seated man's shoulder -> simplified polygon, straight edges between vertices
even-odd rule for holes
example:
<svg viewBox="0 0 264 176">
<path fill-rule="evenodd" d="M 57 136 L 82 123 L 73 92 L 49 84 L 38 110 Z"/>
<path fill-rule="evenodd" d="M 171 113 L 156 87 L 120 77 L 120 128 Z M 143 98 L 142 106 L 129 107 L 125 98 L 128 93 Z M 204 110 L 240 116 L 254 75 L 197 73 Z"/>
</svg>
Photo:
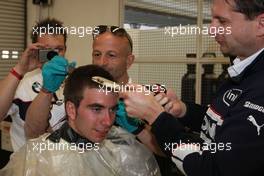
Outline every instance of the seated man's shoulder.
<svg viewBox="0 0 264 176">
<path fill-rule="evenodd" d="M 128 132 L 122 128 L 118 126 L 113 125 L 110 130 L 108 134 L 107 138 L 120 137 L 124 137 L 131 138 L 135 139 L 135 135 L 132 134 Z"/>
<path fill-rule="evenodd" d="M 113 126 L 109 133 L 108 137 L 104 140 L 100 148 L 100 153 L 104 154 L 104 156 L 114 156 L 114 158 L 108 157 L 111 158 L 111 164 L 118 163 L 118 167 L 119 169 L 120 175 L 130 175 L 133 173 L 138 173 L 138 175 L 160 175 L 159 168 L 157 163 L 154 157 L 150 151 L 142 144 L 137 140 L 135 136 L 122 129 L 123 128 Z"/>
<path fill-rule="evenodd" d="M 124 151 L 128 154 L 135 155 L 141 155 L 141 153 L 146 153 L 151 156 L 151 152 L 142 144 L 136 139 L 136 136 L 126 131 L 120 127 L 113 126 L 109 132 L 109 134 L 104 142 L 109 146 L 111 146 L 119 151 Z M 136 154 L 135 151 L 135 150 L 137 150 Z"/>
<path fill-rule="evenodd" d="M 39 136 L 40 137 L 30 139 L 28 140 L 29 142 L 36 141 L 45 141 L 48 136 L 50 136 L 51 133 L 45 133 Z"/>
</svg>

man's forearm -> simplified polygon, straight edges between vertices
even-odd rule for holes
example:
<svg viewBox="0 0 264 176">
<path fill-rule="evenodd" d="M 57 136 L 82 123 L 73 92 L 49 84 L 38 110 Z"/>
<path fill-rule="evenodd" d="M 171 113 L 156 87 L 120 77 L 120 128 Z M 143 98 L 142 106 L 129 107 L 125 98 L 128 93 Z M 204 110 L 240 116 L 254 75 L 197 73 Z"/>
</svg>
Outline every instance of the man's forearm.
<svg viewBox="0 0 264 176">
<path fill-rule="evenodd" d="M 2 79 L 0 82 L 0 122 L 4 119 L 12 103 L 12 101 L 14 97 L 17 87 L 19 83 L 19 79 L 18 79 L 10 73 L 9 73 L 7 77 L 5 77 L 3 81 Z"/>
<path fill-rule="evenodd" d="M 203 106 L 190 102 L 185 102 L 186 107 L 186 111 L 185 115 L 181 118 L 178 118 L 181 123 L 185 126 L 189 127 L 193 131 L 200 132 L 202 123 L 206 112 L 208 107 L 207 106 Z"/>
<path fill-rule="evenodd" d="M 151 133 L 150 128 L 149 130 L 147 126 L 146 128 L 141 131 L 137 136 L 138 139 L 154 153 L 160 156 L 165 156 L 165 155 L 161 150 L 156 140 L 154 135 Z"/>
<path fill-rule="evenodd" d="M 33 101 L 29 107 L 26 114 L 25 127 L 25 133 L 27 138 L 33 138 L 37 137 L 42 134 L 46 132 L 49 126 L 49 117 L 51 102 L 52 98 L 52 94 L 50 93 L 45 93 L 41 91 L 38 95 Z"/>
</svg>

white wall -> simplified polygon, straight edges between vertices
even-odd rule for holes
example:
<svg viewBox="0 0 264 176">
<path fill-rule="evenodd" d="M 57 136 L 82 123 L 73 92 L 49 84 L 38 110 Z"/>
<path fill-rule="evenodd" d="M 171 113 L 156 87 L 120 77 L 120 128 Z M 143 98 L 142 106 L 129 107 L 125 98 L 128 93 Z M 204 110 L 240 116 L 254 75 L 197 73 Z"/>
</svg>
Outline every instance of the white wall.
<svg viewBox="0 0 264 176">
<path fill-rule="evenodd" d="M 49 7 L 41 7 L 37 5 L 33 5 L 31 0 L 27 0 L 27 8 L 28 12 L 27 16 L 28 38 L 28 43 L 31 43 L 30 37 L 30 33 L 35 22 L 46 17 L 53 17 L 58 19 L 64 22 L 64 26 L 73 26 L 77 27 L 84 26 L 89 26 L 94 27 L 99 24 L 120 25 L 121 23 L 120 10 L 123 10 L 121 5 L 122 0 L 64 0 L 53 0 L 53 5 Z M 68 35 L 67 48 L 66 57 L 70 60 L 76 60 L 78 65 L 83 65 L 91 63 L 91 59 L 92 35 L 86 35 L 82 38 L 77 35 Z"/>
</svg>

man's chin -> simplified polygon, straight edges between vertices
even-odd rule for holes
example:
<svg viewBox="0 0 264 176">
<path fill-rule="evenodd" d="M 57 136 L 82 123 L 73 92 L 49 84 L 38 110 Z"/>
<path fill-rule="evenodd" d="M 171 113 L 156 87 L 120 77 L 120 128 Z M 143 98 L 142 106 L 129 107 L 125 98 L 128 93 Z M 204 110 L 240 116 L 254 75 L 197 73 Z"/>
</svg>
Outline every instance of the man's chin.
<svg viewBox="0 0 264 176">
<path fill-rule="evenodd" d="M 93 142 L 98 142 L 99 143 L 103 141 L 107 136 L 108 132 L 106 133 L 97 133 L 97 134 L 94 139 Z"/>
<path fill-rule="evenodd" d="M 115 70 L 114 70 L 111 68 L 102 67 L 107 71 L 113 76 L 115 80 L 118 80 L 120 78 L 120 74 L 116 74 Z"/>
</svg>

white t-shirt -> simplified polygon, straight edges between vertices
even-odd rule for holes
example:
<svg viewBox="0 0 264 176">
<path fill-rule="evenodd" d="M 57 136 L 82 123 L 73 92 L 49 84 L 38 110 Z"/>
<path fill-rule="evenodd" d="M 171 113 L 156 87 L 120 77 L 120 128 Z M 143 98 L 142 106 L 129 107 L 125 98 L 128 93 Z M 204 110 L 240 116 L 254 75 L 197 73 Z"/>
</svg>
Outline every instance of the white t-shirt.
<svg viewBox="0 0 264 176">
<path fill-rule="evenodd" d="M 28 73 L 27 73 L 21 81 L 16 91 L 14 99 L 12 104 L 7 114 L 11 116 L 12 122 L 10 131 L 11 139 L 12 146 L 14 151 L 16 151 L 26 143 L 26 139 L 24 129 L 25 118 L 27 109 L 32 101 L 36 97 L 40 90 L 42 86 L 42 74 L 40 68 L 33 71 Z M 51 111 L 50 125 L 55 130 L 61 126 L 61 123 L 58 123 L 61 119 L 65 117 L 65 111 L 64 109 L 62 89 L 61 87 L 56 93 L 58 100 L 53 103 Z"/>
</svg>

